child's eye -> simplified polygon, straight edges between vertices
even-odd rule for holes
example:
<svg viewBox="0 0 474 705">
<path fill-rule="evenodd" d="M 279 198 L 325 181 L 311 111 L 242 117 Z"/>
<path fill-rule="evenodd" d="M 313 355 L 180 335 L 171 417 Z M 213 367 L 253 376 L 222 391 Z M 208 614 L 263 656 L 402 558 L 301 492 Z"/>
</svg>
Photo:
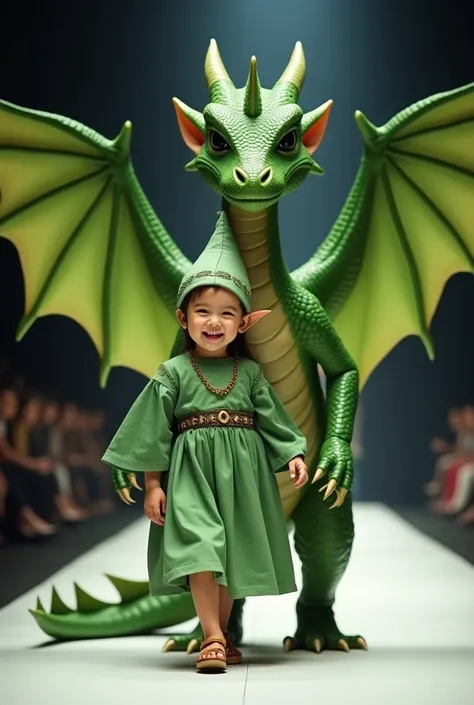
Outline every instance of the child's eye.
<svg viewBox="0 0 474 705">
<path fill-rule="evenodd" d="M 229 311 L 225 311 L 223 314 L 223 315 L 234 316 L 234 314 L 233 313 Z"/>
</svg>

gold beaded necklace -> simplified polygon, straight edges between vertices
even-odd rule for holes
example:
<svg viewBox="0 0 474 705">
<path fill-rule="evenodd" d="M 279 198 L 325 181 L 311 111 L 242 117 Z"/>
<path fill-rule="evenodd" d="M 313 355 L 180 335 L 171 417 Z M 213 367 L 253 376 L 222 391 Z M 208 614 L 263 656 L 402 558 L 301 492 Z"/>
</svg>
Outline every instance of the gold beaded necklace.
<svg viewBox="0 0 474 705">
<path fill-rule="evenodd" d="M 236 382 L 238 374 L 238 355 L 234 356 L 233 374 L 230 383 L 224 388 L 217 388 L 209 384 L 203 375 L 197 364 L 193 348 L 189 352 L 189 356 L 191 363 L 199 378 L 206 388 L 213 393 L 220 396 L 225 396 L 232 390 Z"/>
</svg>

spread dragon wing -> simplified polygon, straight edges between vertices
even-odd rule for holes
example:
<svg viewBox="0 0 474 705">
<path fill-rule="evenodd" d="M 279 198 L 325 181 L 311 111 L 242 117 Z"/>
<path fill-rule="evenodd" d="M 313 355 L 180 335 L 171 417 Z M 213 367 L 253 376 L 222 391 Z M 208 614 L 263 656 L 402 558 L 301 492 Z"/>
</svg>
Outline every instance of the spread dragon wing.
<svg viewBox="0 0 474 705">
<path fill-rule="evenodd" d="M 338 333 L 359 368 L 361 388 L 376 367 L 403 338 L 412 335 L 419 336 L 432 360 L 434 352 L 429 329 L 446 281 L 457 272 L 474 272 L 474 83 L 455 90 L 435 95 L 419 102 L 402 111 L 381 128 L 376 128 L 358 111 L 356 119 L 365 141 L 365 152 L 349 196 L 334 226 L 313 257 L 291 275 L 316 295 L 328 312 Z"/>
<path fill-rule="evenodd" d="M 103 387 L 112 366 L 125 366 L 151 377 L 161 362 L 169 357 L 178 329 L 174 313 L 177 289 L 189 263 L 170 237 L 145 197 L 133 169 L 129 154 L 131 125 L 126 122 L 118 138 L 111 142 L 85 126 L 64 117 L 27 109 L 0 100 L 0 235 L 10 240 L 18 250 L 25 283 L 25 313 L 17 331 L 19 340 L 38 317 L 54 314 L 66 315 L 81 325 L 93 341 L 101 360 L 100 382 Z"/>
</svg>

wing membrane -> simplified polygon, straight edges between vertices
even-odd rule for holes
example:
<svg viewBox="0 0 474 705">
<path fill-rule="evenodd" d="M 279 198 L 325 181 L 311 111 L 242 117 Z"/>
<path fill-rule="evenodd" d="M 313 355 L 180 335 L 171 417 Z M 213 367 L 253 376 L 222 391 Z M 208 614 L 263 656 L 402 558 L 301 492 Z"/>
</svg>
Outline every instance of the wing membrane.
<svg viewBox="0 0 474 705">
<path fill-rule="evenodd" d="M 101 358 L 101 382 L 104 386 L 111 366 L 127 366 L 150 377 L 170 352 L 178 329 L 174 314 L 174 300 L 179 283 L 189 263 L 173 242 L 146 199 L 134 174 L 129 155 L 130 124 L 126 124 L 116 140 L 110 141 L 84 126 L 69 119 L 0 102 L 0 235 L 10 240 L 18 251 L 25 282 L 25 314 L 19 326 L 18 336 L 22 337 L 37 318 L 48 315 L 65 315 L 79 323 L 91 338 Z"/>
</svg>

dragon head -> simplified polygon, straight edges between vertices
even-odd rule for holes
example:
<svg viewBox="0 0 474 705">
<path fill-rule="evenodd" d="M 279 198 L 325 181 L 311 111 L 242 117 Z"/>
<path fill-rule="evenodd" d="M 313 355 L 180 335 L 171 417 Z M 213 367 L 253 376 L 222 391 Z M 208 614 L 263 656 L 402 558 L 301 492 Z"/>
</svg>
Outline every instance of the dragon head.
<svg viewBox="0 0 474 705">
<path fill-rule="evenodd" d="M 189 107 L 175 97 L 173 100 L 180 130 L 185 143 L 196 156 L 187 166 L 188 170 L 199 171 L 209 184 L 230 203 L 246 210 L 261 210 L 267 208 L 300 185 L 309 173 L 323 174 L 323 170 L 311 157 L 323 138 L 332 103 L 329 101 L 309 113 L 304 113 L 297 102 L 305 74 L 305 59 L 301 43 L 297 42 L 286 69 L 271 90 L 262 88 L 258 77 L 256 57 L 252 57 L 246 87 L 236 89 L 224 66 L 215 40 L 211 40 L 205 62 L 205 74 L 211 100 L 201 113 Z"/>
</svg>

